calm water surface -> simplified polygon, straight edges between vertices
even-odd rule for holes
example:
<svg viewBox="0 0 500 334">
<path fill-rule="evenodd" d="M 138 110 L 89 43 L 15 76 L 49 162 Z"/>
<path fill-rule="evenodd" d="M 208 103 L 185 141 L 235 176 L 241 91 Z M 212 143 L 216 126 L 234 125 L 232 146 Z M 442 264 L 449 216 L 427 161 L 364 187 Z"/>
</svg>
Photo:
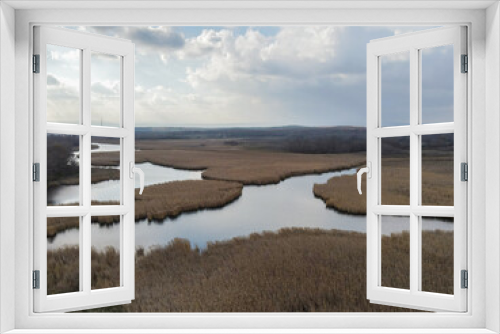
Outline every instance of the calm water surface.
<svg viewBox="0 0 500 334">
<path fill-rule="evenodd" d="M 314 197 L 312 190 L 315 183 L 326 183 L 328 179 L 342 175 L 353 175 L 357 169 L 350 169 L 345 171 L 295 177 L 290 178 L 276 185 L 256 186 L 244 186 L 242 195 L 239 199 L 223 208 L 182 214 L 174 219 L 166 219 L 160 222 L 150 222 L 143 220 L 136 222 L 136 247 L 148 248 L 167 244 L 177 237 L 189 240 L 194 247 L 205 248 L 208 242 L 220 241 L 265 231 L 275 231 L 287 227 L 296 227 L 332 229 L 366 232 L 366 217 L 345 214 L 326 208 L 323 201 Z M 182 171 L 150 164 L 138 164 L 146 173 L 146 185 L 176 180 L 201 179 L 201 172 Z M 103 249 L 109 246 L 119 247 L 116 236 L 119 231 L 119 225 L 104 227 L 92 224 L 92 244 L 98 249 Z M 58 248 L 77 239 L 78 230 L 70 230 L 58 234 L 48 245 L 49 249 Z M 382 234 L 388 234 L 402 231 L 401 219 L 397 217 L 384 217 Z M 453 224 L 435 219 L 432 224 L 426 224 L 430 229 L 453 230 Z"/>
</svg>

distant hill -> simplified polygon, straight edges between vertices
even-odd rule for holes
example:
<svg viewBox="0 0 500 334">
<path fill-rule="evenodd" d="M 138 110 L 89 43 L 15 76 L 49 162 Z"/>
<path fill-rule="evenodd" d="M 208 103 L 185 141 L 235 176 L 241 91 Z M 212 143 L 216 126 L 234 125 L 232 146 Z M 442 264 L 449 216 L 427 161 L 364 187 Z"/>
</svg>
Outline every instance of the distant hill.
<svg viewBox="0 0 500 334">
<path fill-rule="evenodd" d="M 136 128 L 136 138 L 140 140 L 171 139 L 195 139 L 199 140 L 208 139 L 219 139 L 228 140 L 228 143 L 233 143 L 236 139 L 241 140 L 264 141 L 280 147 L 281 149 L 289 152 L 318 154 L 323 153 L 343 153 L 364 151 L 366 146 L 366 129 L 362 127 L 339 126 L 335 127 L 308 127 L 293 125 L 288 126 L 270 127 L 254 127 L 200 128 L 178 127 L 148 127 Z"/>
<path fill-rule="evenodd" d="M 243 140 L 262 141 L 289 152 L 315 154 L 366 152 L 366 128 L 349 126 L 321 127 L 310 127 L 291 125 L 290 126 L 268 127 L 229 127 L 213 128 L 191 127 L 144 127 L 136 128 L 136 139 L 141 140 L 170 139 L 184 140 L 193 139 L 201 140 L 208 139 L 218 139 L 227 140 L 227 144 L 238 144 L 235 140 Z M 427 150 L 446 151 L 453 151 L 453 134 L 423 136 L 422 147 Z M 395 137 L 393 138 L 383 138 L 382 143 L 382 151 L 386 154 L 409 154 L 409 137 Z"/>
</svg>

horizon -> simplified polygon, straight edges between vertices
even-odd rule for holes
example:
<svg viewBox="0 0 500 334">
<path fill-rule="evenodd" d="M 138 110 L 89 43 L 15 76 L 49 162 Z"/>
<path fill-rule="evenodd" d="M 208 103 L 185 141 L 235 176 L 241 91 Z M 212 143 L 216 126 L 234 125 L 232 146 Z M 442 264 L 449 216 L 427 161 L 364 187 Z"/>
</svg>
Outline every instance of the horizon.
<svg viewBox="0 0 500 334">
<path fill-rule="evenodd" d="M 417 27 L 347 27 L 322 25 L 318 26 L 273 26 L 205 27 L 161 26 L 115 27 L 110 26 L 74 27 L 69 28 L 131 40 L 136 46 L 135 110 L 137 127 L 171 126 L 180 127 L 260 127 L 279 127 L 283 124 L 296 124 L 300 126 L 366 126 L 366 44 L 375 39 L 431 28 L 423 26 Z M 47 56 L 49 72 L 47 77 L 50 121 L 66 123 L 77 123 L 78 112 L 68 113 L 79 108 L 79 95 L 77 82 L 79 62 L 77 53 L 70 49 L 54 48 Z M 92 117 L 94 125 L 116 126 L 119 95 L 119 70 L 113 57 L 92 54 Z M 405 124 L 407 116 L 403 111 L 408 110 L 407 89 L 408 75 L 398 75 L 389 72 L 390 84 L 384 84 L 384 96 L 390 96 L 390 103 L 384 109 L 384 114 L 394 126 Z M 428 96 L 433 109 L 428 112 L 434 119 L 449 108 L 449 96 L 442 93 L 449 85 L 431 61 L 426 67 L 433 75 L 426 87 L 437 92 Z M 392 59 L 394 69 L 406 68 L 405 58 Z M 427 58 L 440 59 L 447 55 L 435 51 Z"/>
<path fill-rule="evenodd" d="M 236 128 L 259 129 L 288 128 L 366 128 L 366 126 L 342 125 L 295 125 L 297 124 L 282 125 L 225 125 L 211 124 L 205 125 L 201 125 L 191 124 L 189 125 L 161 126 L 137 126 L 134 128 L 139 129 L 150 128 L 167 129 L 171 128 L 180 129 L 184 128 L 185 129 L 232 129 Z"/>
</svg>

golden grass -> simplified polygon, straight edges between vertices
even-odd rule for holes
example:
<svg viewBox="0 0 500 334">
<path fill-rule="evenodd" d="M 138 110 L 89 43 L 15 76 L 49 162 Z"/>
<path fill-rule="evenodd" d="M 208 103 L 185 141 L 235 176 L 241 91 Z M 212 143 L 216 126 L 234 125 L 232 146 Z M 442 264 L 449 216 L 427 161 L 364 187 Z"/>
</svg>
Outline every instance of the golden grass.
<svg viewBox="0 0 500 334">
<path fill-rule="evenodd" d="M 366 299 L 366 235 L 359 233 L 333 230 L 305 229 L 293 228 L 274 233 L 268 232 L 211 244 L 203 251 L 191 248 L 188 241 L 177 239 L 165 247 L 154 249 L 147 254 L 140 250 L 136 253 L 136 298 L 131 304 L 110 308 L 98 309 L 93 311 L 148 312 L 358 312 L 404 311 L 408 310 L 372 304 Z M 453 234 L 448 232 L 423 232 L 427 241 L 422 256 L 430 261 L 423 263 L 423 286 L 431 291 L 449 291 L 453 283 L 453 257 L 440 249 L 448 249 L 453 242 Z M 401 234 L 394 234 L 382 240 L 385 256 L 395 259 L 403 258 L 408 250 L 408 238 Z M 407 286 L 406 261 L 396 265 L 383 265 L 384 275 L 391 278 L 391 284 L 397 286 Z M 49 285 L 63 290 L 63 282 L 71 282 L 72 271 L 61 271 L 59 276 L 49 276 Z M 49 251 L 51 268 L 55 268 L 68 249 Z M 95 259 L 99 264 L 108 265 L 110 256 L 119 256 L 108 252 L 97 253 Z M 443 267 L 449 274 L 436 279 L 432 272 L 443 273 Z M 99 284 L 104 284 L 113 274 L 107 274 Z"/>
<path fill-rule="evenodd" d="M 366 176 L 363 174 L 362 185 L 362 195 L 359 195 L 357 188 L 357 182 L 356 175 L 345 175 L 338 177 L 333 177 L 328 180 L 326 184 L 314 184 L 313 188 L 313 192 L 315 196 L 321 199 L 325 202 L 326 206 L 345 213 L 362 215 L 366 214 Z"/>
<path fill-rule="evenodd" d="M 182 213 L 199 210 L 220 208 L 232 202 L 241 196 L 243 187 L 240 183 L 224 181 L 206 180 L 186 180 L 184 181 L 175 181 L 146 187 L 142 195 L 138 195 L 138 190 L 136 190 L 135 209 L 135 220 L 145 219 L 154 220 L 162 220 L 168 217 L 176 217 Z M 56 234 L 65 230 L 79 227 L 79 219 L 72 217 L 47 218 L 47 237 L 51 238 L 56 236 Z M 120 216 L 92 216 L 92 222 L 97 223 L 104 226 L 116 223 L 120 221 Z M 93 201 L 91 205 L 110 205 L 119 204 L 116 202 L 97 202 Z"/>
<path fill-rule="evenodd" d="M 454 192 L 453 183 L 453 157 L 425 157 L 422 161 L 422 205 L 438 205 L 453 206 L 453 196 Z M 327 206 L 342 212 L 353 214 L 366 214 L 366 175 L 363 175 L 362 190 L 363 194 L 361 196 L 357 191 L 357 179 L 356 175 L 346 175 L 339 177 L 334 177 L 328 180 L 326 184 L 315 184 L 313 188 L 314 194 L 325 202 Z M 399 205 L 409 205 L 409 168 L 408 159 L 396 158 L 387 158 L 383 160 L 382 174 L 382 204 Z"/>
<path fill-rule="evenodd" d="M 232 202 L 241 196 L 243 187 L 240 183 L 224 181 L 204 180 L 187 180 L 183 181 L 176 181 L 150 186 L 145 189 L 142 195 L 138 195 L 138 190 L 136 190 L 135 208 L 135 219 L 162 220 L 168 217 L 175 217 L 184 212 L 213 208 L 220 208 Z"/>
<path fill-rule="evenodd" d="M 454 254 L 453 231 L 436 231 L 432 232 L 424 232 L 422 236 L 422 291 L 451 294 L 454 294 L 453 283 L 453 266 Z M 442 242 L 435 242 L 441 238 Z"/>
<path fill-rule="evenodd" d="M 79 291 L 79 246 L 69 246 L 54 250 L 47 250 L 47 295 L 62 293 L 73 292 Z"/>
<path fill-rule="evenodd" d="M 403 233 L 392 234 L 389 236 L 383 236 L 381 244 L 381 285 L 387 287 L 406 289 L 410 289 L 410 237 L 409 232 L 403 230 Z"/>
<path fill-rule="evenodd" d="M 79 246 L 66 246 L 56 250 L 49 250 L 47 253 L 47 291 L 48 295 L 79 291 Z M 100 252 L 92 248 L 91 251 L 91 285 L 92 289 L 99 289 L 112 287 L 116 287 L 120 285 L 120 262 L 119 252 L 110 246 L 104 251 Z"/>
<path fill-rule="evenodd" d="M 300 154 L 233 147 L 229 149 L 227 145 L 219 146 L 219 144 L 210 146 L 209 142 L 203 141 L 191 140 L 189 144 L 185 141 L 162 141 L 142 143 L 141 150 L 136 152 L 136 163 L 148 162 L 162 166 L 188 170 L 198 170 L 205 169 L 201 176 L 205 179 L 232 181 L 239 182 L 245 185 L 254 185 L 275 184 L 289 177 L 301 175 L 320 173 L 350 168 L 363 164 L 366 158 L 364 153 L 338 154 Z M 99 166 L 111 166 L 119 164 L 119 154 L 115 152 L 93 153 L 93 164 Z"/>
<path fill-rule="evenodd" d="M 111 169 L 95 168 L 91 168 L 91 183 L 93 184 L 104 181 L 111 180 L 120 180 L 120 169 Z M 78 185 L 80 182 L 80 178 L 79 174 L 75 174 L 53 181 L 49 182 L 47 186 L 49 189 L 55 187 L 69 185 Z"/>
<path fill-rule="evenodd" d="M 79 217 L 53 217 L 51 218 L 47 218 L 47 238 L 51 238 L 55 237 L 57 233 L 70 229 L 79 228 L 79 221 L 80 223 Z"/>
<path fill-rule="evenodd" d="M 50 218 L 47 218 L 47 238 L 53 238 L 59 233 L 66 230 L 77 228 L 79 228 L 80 221 L 78 217 L 54 217 Z M 92 216 L 91 219 L 92 223 L 97 223 L 102 226 L 109 225 L 120 222 L 120 216 Z M 108 204 L 110 205 L 117 204 L 117 202 L 92 202 L 92 205 L 99 205 Z M 76 205 L 75 203 L 67 205 Z"/>
<path fill-rule="evenodd" d="M 91 251 L 91 289 L 99 289 L 115 287 L 120 287 L 120 256 L 119 251 L 112 247 L 109 247 L 105 250 L 100 252 L 92 248 Z"/>
</svg>

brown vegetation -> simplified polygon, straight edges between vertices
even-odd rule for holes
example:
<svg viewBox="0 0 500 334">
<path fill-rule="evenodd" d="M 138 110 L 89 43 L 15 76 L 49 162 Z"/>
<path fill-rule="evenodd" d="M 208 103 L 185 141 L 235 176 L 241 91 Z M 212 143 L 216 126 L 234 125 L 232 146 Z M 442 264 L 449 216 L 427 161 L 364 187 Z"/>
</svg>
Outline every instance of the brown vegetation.
<svg viewBox="0 0 500 334">
<path fill-rule="evenodd" d="M 47 295 L 62 293 L 75 292 L 79 291 L 79 278 L 80 274 L 79 263 L 79 246 L 68 246 L 55 250 L 47 250 Z"/>
<path fill-rule="evenodd" d="M 425 157 L 422 161 L 422 205 L 436 205 L 453 206 L 453 156 L 442 156 L 440 157 Z M 339 177 L 334 177 L 328 180 L 327 184 L 315 184 L 313 190 L 314 194 L 325 202 L 327 206 L 342 212 L 353 214 L 366 214 L 366 175 L 363 175 L 362 196 L 357 191 L 357 179 L 356 175 L 346 175 Z M 407 158 L 387 158 L 383 159 L 382 174 L 382 204 L 399 205 L 409 205 L 409 164 Z"/>
<path fill-rule="evenodd" d="M 120 180 L 120 169 L 102 168 L 91 168 L 91 183 L 93 184 L 104 181 L 111 180 Z M 60 177 L 51 181 L 48 181 L 47 187 L 51 188 L 64 185 L 78 185 L 80 182 L 80 176 L 78 172 L 72 174 L 60 176 Z"/>
<path fill-rule="evenodd" d="M 362 215 L 366 214 L 366 178 L 363 174 L 362 195 L 359 195 L 357 188 L 357 182 L 356 175 L 342 175 L 344 176 L 330 178 L 326 184 L 314 184 L 313 188 L 313 192 L 315 196 L 323 200 L 326 204 L 326 206 L 345 213 Z"/>
<path fill-rule="evenodd" d="M 240 183 L 224 181 L 204 180 L 186 180 L 184 181 L 175 181 L 151 186 L 144 190 L 143 195 L 138 195 L 138 190 L 136 190 L 135 210 L 135 219 L 162 220 L 168 217 L 175 217 L 183 212 L 187 212 L 211 208 L 220 208 L 232 202 L 241 196 L 243 187 Z"/>
<path fill-rule="evenodd" d="M 143 144 L 150 149 L 136 151 L 136 163 L 148 162 L 163 166 L 189 170 L 205 170 L 201 176 L 205 179 L 232 181 L 239 182 L 245 185 L 256 185 L 275 184 L 289 177 L 301 175 L 320 173 L 350 168 L 363 164 L 366 159 L 364 153 L 344 154 L 301 154 L 244 149 L 228 149 L 226 144 L 222 149 L 218 146 L 210 147 L 199 147 L 191 146 L 185 149 L 182 143 L 170 143 L 166 141 L 159 141 L 155 143 L 150 142 Z M 114 152 L 93 153 L 93 165 L 110 166 L 119 164 L 119 154 Z M 189 143 L 189 145 L 200 145 L 201 143 Z M 202 145 L 210 145 L 206 143 Z"/>
<path fill-rule="evenodd" d="M 454 254 L 453 231 L 438 231 L 429 232 L 424 231 L 422 235 L 422 291 L 450 294 L 454 294 L 453 284 L 454 272 L 453 268 Z M 437 241 L 442 240 L 442 242 Z"/>
<path fill-rule="evenodd" d="M 176 239 L 166 247 L 153 249 L 147 255 L 140 249 L 136 255 L 136 299 L 130 304 L 116 307 L 99 309 L 92 311 L 157 312 L 344 312 L 407 311 L 408 310 L 372 304 L 366 299 L 366 235 L 359 233 L 333 230 L 303 229 L 284 229 L 277 233 L 268 232 L 211 244 L 204 250 L 192 249 L 188 241 Z M 453 258 L 439 250 L 453 244 L 453 234 L 448 232 L 424 232 L 428 241 L 422 251 L 424 258 L 432 259 L 423 264 L 423 286 L 431 291 L 450 291 L 453 281 Z M 394 234 L 390 237 L 384 237 L 383 244 L 384 253 L 390 258 L 399 259 L 409 250 L 408 238 L 401 234 Z M 406 272 L 408 263 L 382 267 L 384 274 L 391 278 L 391 284 L 398 286 L 408 285 Z M 67 271 L 56 277 L 49 276 L 49 285 L 61 288 L 62 282 L 75 282 L 65 278 L 74 272 Z M 49 256 L 57 262 L 61 259 L 60 253 L 67 253 L 68 249 L 49 252 Z M 110 253 L 97 253 L 95 261 L 105 264 Z M 452 274 L 435 279 L 433 272 L 443 272 L 443 266 Z"/>
<path fill-rule="evenodd" d="M 47 295 L 79 291 L 79 258 L 80 254 L 78 246 L 66 246 L 56 250 L 49 250 L 47 253 Z M 92 289 L 99 289 L 111 287 L 116 287 L 120 285 L 120 259 L 119 252 L 110 246 L 104 251 L 100 252 L 92 248 L 91 251 L 91 285 Z"/>
<path fill-rule="evenodd" d="M 47 238 L 52 238 L 56 236 L 56 234 L 69 229 L 79 228 L 80 221 L 78 217 L 54 217 L 50 218 L 47 218 Z M 102 226 L 109 225 L 120 222 L 120 216 L 92 216 L 91 219 L 92 223 L 96 223 Z M 116 202 L 94 202 L 93 200 L 92 205 L 110 205 L 119 204 Z M 67 205 L 75 205 L 74 203 Z"/>
<path fill-rule="evenodd" d="M 99 289 L 115 287 L 120 287 L 120 256 L 119 251 L 112 247 L 107 247 L 106 250 L 100 252 L 93 248 L 91 250 L 91 289 Z"/>
<path fill-rule="evenodd" d="M 135 219 L 163 220 L 168 217 L 173 218 L 184 212 L 215 208 L 220 208 L 232 202 L 241 196 L 243 186 L 239 183 L 235 182 L 208 180 L 186 180 L 172 182 L 150 186 L 145 189 L 143 195 L 138 195 L 138 190 L 136 190 L 135 208 Z M 79 219 L 72 217 L 47 218 L 47 237 L 52 238 L 58 233 L 68 229 L 79 227 Z M 120 221 L 120 216 L 92 216 L 92 222 L 102 225 L 108 225 L 116 223 Z M 119 204 L 116 202 L 97 202 L 93 201 L 91 205 L 110 205 Z"/>
<path fill-rule="evenodd" d="M 79 224 L 80 222 L 79 217 L 54 217 L 52 218 L 47 218 L 47 238 L 53 238 L 58 233 L 66 230 L 75 228 L 79 228 Z"/>
</svg>

